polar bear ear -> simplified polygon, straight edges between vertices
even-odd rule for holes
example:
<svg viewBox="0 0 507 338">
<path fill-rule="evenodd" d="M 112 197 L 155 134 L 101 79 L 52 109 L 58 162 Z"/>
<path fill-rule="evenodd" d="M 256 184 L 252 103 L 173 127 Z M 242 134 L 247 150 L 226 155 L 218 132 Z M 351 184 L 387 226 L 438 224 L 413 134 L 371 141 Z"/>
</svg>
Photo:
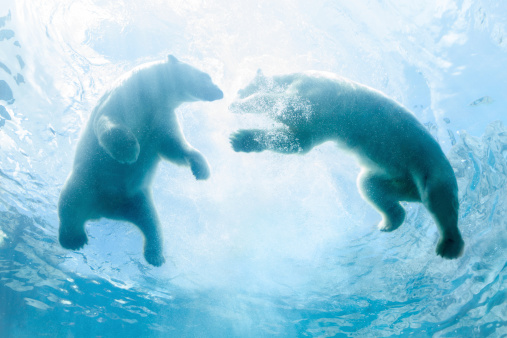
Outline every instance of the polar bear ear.
<svg viewBox="0 0 507 338">
<path fill-rule="evenodd" d="M 169 63 L 174 63 L 178 62 L 177 58 L 174 56 L 170 54 L 169 56 L 168 54 L 168 59 Z"/>
</svg>

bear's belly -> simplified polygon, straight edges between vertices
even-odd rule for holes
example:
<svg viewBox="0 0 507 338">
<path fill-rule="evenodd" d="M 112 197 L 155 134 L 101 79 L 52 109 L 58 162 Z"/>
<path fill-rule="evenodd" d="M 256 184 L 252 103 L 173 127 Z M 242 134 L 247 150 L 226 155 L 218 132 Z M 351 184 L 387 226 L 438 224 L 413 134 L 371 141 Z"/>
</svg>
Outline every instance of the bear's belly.
<svg viewBox="0 0 507 338">
<path fill-rule="evenodd" d="M 109 201 L 117 201 L 127 199 L 149 189 L 158 163 L 161 159 L 155 152 L 147 151 L 141 151 L 137 161 L 131 164 L 126 164 L 120 163 L 109 156 L 101 149 L 96 149 L 98 150 L 95 154 L 76 164 L 74 170 L 76 175 L 86 181 L 86 185 L 94 192 L 99 204 Z"/>
</svg>

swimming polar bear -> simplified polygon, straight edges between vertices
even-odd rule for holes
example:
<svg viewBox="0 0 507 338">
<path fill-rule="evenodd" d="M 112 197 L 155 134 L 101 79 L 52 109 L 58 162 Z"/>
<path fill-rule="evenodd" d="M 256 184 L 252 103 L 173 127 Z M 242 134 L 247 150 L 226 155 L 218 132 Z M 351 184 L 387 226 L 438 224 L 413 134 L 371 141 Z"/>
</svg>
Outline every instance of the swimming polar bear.
<svg viewBox="0 0 507 338">
<path fill-rule="evenodd" d="M 212 81 L 209 75 L 179 61 L 171 54 L 167 60 L 144 65 L 126 74 L 113 88 L 103 95 L 94 109 L 78 144 L 72 171 L 64 186 L 59 199 L 58 210 L 60 222 L 59 241 L 64 248 L 75 250 L 83 247 L 88 241 L 84 224 L 89 220 L 103 217 L 131 222 L 141 230 L 145 237 L 144 256 L 148 263 L 158 267 L 164 263 L 162 239 L 160 224 L 152 199 L 150 186 L 158 163 L 162 158 L 179 165 L 189 166 L 196 180 L 206 180 L 211 172 L 205 157 L 185 140 L 174 110 L 184 102 L 220 100 L 224 94 Z"/>
<path fill-rule="evenodd" d="M 259 152 L 267 150 L 288 154 L 304 154 L 325 141 L 334 141 L 356 155 L 362 168 L 357 181 L 361 195 L 381 213 L 382 219 L 378 226 L 381 231 L 394 231 L 405 221 L 405 211 L 399 201 L 422 202 L 432 215 L 441 236 L 436 248 L 436 253 L 445 258 L 451 259 L 459 257 L 463 253 L 464 244 L 458 226 L 458 189 L 454 171 L 439 145 L 420 122 L 405 108 L 379 91 L 329 73 L 309 72 L 269 77 L 265 76 L 259 71 L 254 80 L 245 88 L 239 91 L 239 99 L 230 106 L 232 113 L 267 113 L 269 117 L 282 124 L 281 128 L 268 130 L 254 129 L 240 130 L 231 135 L 230 142 L 236 152 Z"/>
</svg>

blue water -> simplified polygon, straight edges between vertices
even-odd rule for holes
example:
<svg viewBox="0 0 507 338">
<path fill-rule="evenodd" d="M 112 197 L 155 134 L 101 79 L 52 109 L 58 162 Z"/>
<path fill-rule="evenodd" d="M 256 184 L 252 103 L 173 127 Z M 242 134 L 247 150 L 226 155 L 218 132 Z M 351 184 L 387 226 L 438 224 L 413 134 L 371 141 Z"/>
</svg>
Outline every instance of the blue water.
<svg viewBox="0 0 507 338">
<path fill-rule="evenodd" d="M 379 337 L 402 336 L 425 337 L 507 337 L 507 112 L 507 5 L 494 0 L 340 1 L 205 1 L 201 0 L 135 1 L 68 1 L 0 0 L 0 337 Z M 268 75 L 314 69 L 334 72 L 380 90 L 407 106 L 440 142 L 456 172 L 460 194 L 460 228 L 467 246 L 462 258 L 447 262 L 434 254 L 438 233 L 425 208 L 408 203 L 406 223 L 393 233 L 380 233 L 375 227 L 381 217 L 360 197 L 354 184 L 359 168 L 353 158 L 328 142 L 304 156 L 286 156 L 272 153 L 242 154 L 232 152 L 228 138 L 232 131 L 271 124 L 260 117 L 234 115 L 227 110 L 238 89 L 246 85 L 260 67 Z M 142 256 L 142 236 L 129 224 L 105 220 L 88 224 L 89 244 L 79 252 L 66 251 L 58 245 L 56 205 L 61 187 L 70 171 L 76 143 L 94 105 L 111 81 L 140 63 L 166 58 L 169 53 L 209 73 L 226 94 L 223 100 L 211 103 L 191 103 L 176 111 L 187 139 L 209 159 L 213 175 L 207 182 L 196 182 L 188 169 L 164 163 L 159 167 L 153 188 L 156 206 L 162 220 L 167 263 L 159 269 L 146 264 Z"/>
</svg>

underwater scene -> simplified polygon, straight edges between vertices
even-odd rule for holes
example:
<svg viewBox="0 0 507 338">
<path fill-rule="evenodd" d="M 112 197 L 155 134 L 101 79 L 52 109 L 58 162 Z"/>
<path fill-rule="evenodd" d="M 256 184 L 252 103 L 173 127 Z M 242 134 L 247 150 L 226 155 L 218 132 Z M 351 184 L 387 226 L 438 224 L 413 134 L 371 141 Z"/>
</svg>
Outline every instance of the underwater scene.
<svg viewBox="0 0 507 338">
<path fill-rule="evenodd" d="M 0 0 L 0 337 L 507 337 L 507 16 L 507 3 L 491 0 L 315 0 L 238 0 L 120 0 Z"/>
</svg>

